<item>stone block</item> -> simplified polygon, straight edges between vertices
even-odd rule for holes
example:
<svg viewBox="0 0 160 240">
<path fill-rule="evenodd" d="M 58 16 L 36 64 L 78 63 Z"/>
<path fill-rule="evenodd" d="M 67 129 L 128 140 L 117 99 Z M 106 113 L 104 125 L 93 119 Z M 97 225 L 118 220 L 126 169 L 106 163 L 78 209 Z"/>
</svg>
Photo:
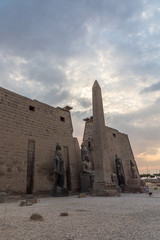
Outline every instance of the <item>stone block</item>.
<svg viewBox="0 0 160 240">
<path fill-rule="evenodd" d="M 64 212 L 60 213 L 60 216 L 68 216 L 68 213 L 67 212 Z"/>
<path fill-rule="evenodd" d="M 92 191 L 92 196 L 104 196 L 109 197 L 116 196 L 120 196 L 120 192 L 116 189 L 115 188 L 115 183 L 109 183 L 102 182 L 98 183 L 94 183 L 93 192 Z"/>
<path fill-rule="evenodd" d="M 26 206 L 29 206 L 33 204 L 37 203 L 37 198 L 30 198 L 32 199 L 27 199 L 26 202 Z"/>
<path fill-rule="evenodd" d="M 19 206 L 22 207 L 22 206 L 26 206 L 26 202 L 27 201 L 24 200 L 20 201 L 20 202 Z"/>
<path fill-rule="evenodd" d="M 20 206 L 30 206 L 38 202 L 37 198 L 31 198 L 24 200 L 20 201 Z"/>
<path fill-rule="evenodd" d="M 86 197 L 86 193 L 80 193 L 78 196 L 78 198 L 85 198 Z"/>
<path fill-rule="evenodd" d="M 38 213 L 33 213 L 30 218 L 32 220 L 39 221 L 43 221 L 44 220 L 42 216 Z"/>
<path fill-rule="evenodd" d="M 81 192 L 90 192 L 91 190 L 90 176 L 87 174 L 81 174 L 80 176 L 80 180 Z"/>
</svg>

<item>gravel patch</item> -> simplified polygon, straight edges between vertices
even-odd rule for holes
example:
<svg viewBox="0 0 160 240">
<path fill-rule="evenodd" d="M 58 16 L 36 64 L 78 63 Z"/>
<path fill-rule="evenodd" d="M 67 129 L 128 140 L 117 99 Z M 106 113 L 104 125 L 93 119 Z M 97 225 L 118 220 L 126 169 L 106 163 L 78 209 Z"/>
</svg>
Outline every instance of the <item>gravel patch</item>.
<svg viewBox="0 0 160 240">
<path fill-rule="evenodd" d="M 151 197 L 145 194 L 124 194 L 120 197 L 94 197 L 88 196 L 85 198 L 78 198 L 78 196 L 74 196 L 58 198 L 54 197 L 46 198 L 41 198 L 39 202 L 30 206 L 20 207 L 18 202 L 3 204 L 5 203 L 0 203 L 0 239 L 5 240 L 160 240 L 160 194 L 156 193 Z M 34 213 L 38 213 L 43 216 L 44 221 L 36 221 L 30 220 L 30 216 Z M 68 216 L 63 217 L 59 216 L 61 212 L 68 213 Z M 5 205 L 6 207 L 5 219 L 4 220 Z"/>
</svg>

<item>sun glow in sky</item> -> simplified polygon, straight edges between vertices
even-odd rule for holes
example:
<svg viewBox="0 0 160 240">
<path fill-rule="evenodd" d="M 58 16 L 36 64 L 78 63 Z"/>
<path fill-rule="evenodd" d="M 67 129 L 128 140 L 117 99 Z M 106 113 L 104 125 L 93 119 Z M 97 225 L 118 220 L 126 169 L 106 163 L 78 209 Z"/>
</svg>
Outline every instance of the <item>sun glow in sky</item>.
<svg viewBox="0 0 160 240">
<path fill-rule="evenodd" d="M 92 115 L 92 86 L 95 79 L 97 79 L 102 89 L 106 125 L 128 134 L 139 169 L 141 173 L 146 173 L 146 167 L 152 172 L 160 171 L 160 78 L 160 2 L 156 0 L 136 0 L 132 1 L 124 0 L 113 1 L 109 0 L 83 0 L 79 1 L 71 0 L 29 0 L 25 1 L 19 0 L 0 0 L 0 86 L 27 97 L 38 100 L 53 106 L 62 106 L 69 105 L 73 107 L 72 113 L 74 136 L 82 139 L 84 127 L 83 119 Z"/>
</svg>

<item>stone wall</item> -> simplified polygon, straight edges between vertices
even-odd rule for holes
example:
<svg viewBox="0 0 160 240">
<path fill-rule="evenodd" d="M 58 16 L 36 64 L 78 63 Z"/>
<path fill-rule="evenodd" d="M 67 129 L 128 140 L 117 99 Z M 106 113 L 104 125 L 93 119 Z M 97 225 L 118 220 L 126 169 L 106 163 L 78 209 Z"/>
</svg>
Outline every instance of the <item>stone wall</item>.
<svg viewBox="0 0 160 240">
<path fill-rule="evenodd" d="M 111 172 L 116 173 L 116 167 L 115 158 L 116 154 L 121 159 L 123 166 L 126 184 L 127 185 L 131 185 L 131 183 L 132 182 L 133 182 L 133 186 L 138 184 L 131 181 L 132 179 L 132 173 L 131 169 L 130 160 L 134 160 L 134 157 L 128 136 L 126 134 L 122 133 L 115 129 L 106 126 L 105 128 L 106 132 L 106 142 L 108 158 L 110 162 L 111 170 Z M 93 161 L 94 149 L 93 128 L 93 123 L 92 118 L 86 120 L 84 132 L 83 141 L 84 145 L 88 148 L 91 156 L 91 161 Z M 140 185 L 140 182 L 139 173 L 138 175 L 138 179 L 137 180 L 133 179 Z M 130 190 L 132 191 L 133 187 L 131 186 Z"/>
<path fill-rule="evenodd" d="M 77 166 L 80 161 L 80 152 L 78 143 L 76 139 L 72 137 L 73 129 L 71 119 L 70 112 L 61 108 L 54 108 L 48 105 L 35 100 L 32 100 L 14 93 L 0 87 L 0 162 L 1 166 L 0 171 L 0 191 L 4 191 L 10 193 L 26 193 L 27 186 L 27 182 L 30 178 L 30 176 L 27 177 L 27 170 L 29 175 L 32 170 L 33 178 L 33 193 L 40 192 L 50 192 L 53 186 L 54 181 L 53 166 L 53 161 L 57 142 L 61 145 L 65 163 L 64 161 L 65 169 L 69 166 L 69 175 L 71 184 L 69 184 L 72 191 L 76 191 L 79 186 L 77 175 Z M 33 166 L 29 167 L 29 158 Z M 65 176 L 65 184 L 67 187 L 67 179 Z"/>
<path fill-rule="evenodd" d="M 120 158 L 122 162 L 125 175 L 126 184 L 131 177 L 132 179 L 132 174 L 131 170 L 130 161 L 134 159 L 134 157 L 130 143 L 128 137 L 129 136 L 125 134 L 120 132 L 119 131 L 109 127 L 106 127 L 106 132 L 107 144 L 109 149 L 108 154 L 109 152 L 109 156 L 111 167 L 112 172 L 116 173 L 116 168 L 115 159 L 116 153 L 119 158 Z"/>
</svg>

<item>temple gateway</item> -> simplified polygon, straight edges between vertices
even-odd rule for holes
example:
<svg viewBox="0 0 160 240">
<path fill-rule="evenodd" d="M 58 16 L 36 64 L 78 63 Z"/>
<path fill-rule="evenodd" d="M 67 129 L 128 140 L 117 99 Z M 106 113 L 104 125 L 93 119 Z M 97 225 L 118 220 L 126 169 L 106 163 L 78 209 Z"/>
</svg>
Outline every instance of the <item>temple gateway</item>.
<svg viewBox="0 0 160 240">
<path fill-rule="evenodd" d="M 117 196 L 121 191 L 128 192 L 142 192 L 143 188 L 142 184 L 129 140 L 127 135 L 109 127 L 105 126 L 102 97 L 100 86 L 95 80 L 92 91 L 93 111 L 93 116 L 85 119 L 85 127 L 84 131 L 83 142 L 80 149 L 77 139 L 73 137 L 73 130 L 71 117 L 70 113 L 71 107 L 67 106 L 63 108 L 57 107 L 55 108 L 46 104 L 19 95 L 2 88 L 0 88 L 0 192 L 5 192 L 8 194 L 51 194 L 64 193 L 67 195 L 69 191 L 73 193 L 82 192 L 89 192 L 93 195 L 104 196 Z"/>
</svg>

